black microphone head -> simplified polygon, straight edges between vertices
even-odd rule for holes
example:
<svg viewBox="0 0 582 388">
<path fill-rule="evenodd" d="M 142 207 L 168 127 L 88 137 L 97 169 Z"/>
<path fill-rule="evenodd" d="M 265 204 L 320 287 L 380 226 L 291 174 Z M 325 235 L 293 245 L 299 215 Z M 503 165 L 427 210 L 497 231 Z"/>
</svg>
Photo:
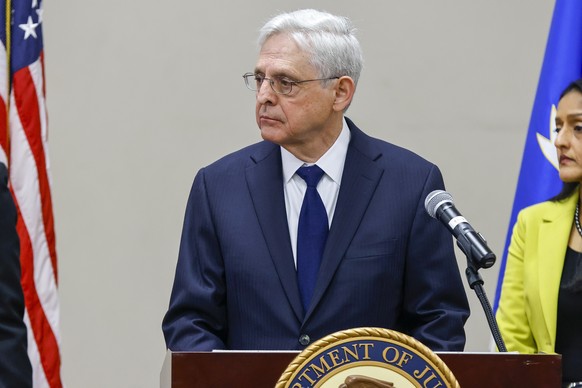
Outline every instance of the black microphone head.
<svg viewBox="0 0 582 388">
<path fill-rule="evenodd" d="M 437 219 L 436 214 L 437 210 L 441 205 L 445 203 L 449 203 L 453 204 L 453 197 L 447 192 L 443 190 L 435 190 L 428 194 L 425 200 L 425 209 L 430 216 Z"/>
</svg>

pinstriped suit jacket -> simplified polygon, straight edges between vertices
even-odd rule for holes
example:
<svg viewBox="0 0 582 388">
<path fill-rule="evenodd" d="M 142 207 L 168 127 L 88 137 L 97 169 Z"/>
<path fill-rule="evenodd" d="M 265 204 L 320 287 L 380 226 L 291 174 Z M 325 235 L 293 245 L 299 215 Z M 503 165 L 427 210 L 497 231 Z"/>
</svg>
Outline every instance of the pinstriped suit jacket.
<svg viewBox="0 0 582 388">
<path fill-rule="evenodd" d="M 424 200 L 428 193 L 444 186 L 441 174 L 437 167 L 409 151 L 365 135 L 348 119 L 351 136 L 338 199 L 311 305 L 307 311 L 302 311 L 285 211 L 280 147 L 268 142 L 255 144 L 225 157 L 198 172 L 188 201 L 175 279 L 169 309 L 163 321 L 163 330 L 168 348 L 174 350 L 249 349 L 301 349 L 308 343 L 336 331 L 355 327 L 370 326 L 394 329 L 413 336 L 434 350 L 462 350 L 465 342 L 464 326 L 469 310 L 454 254 L 449 231 L 425 213 Z"/>
</svg>

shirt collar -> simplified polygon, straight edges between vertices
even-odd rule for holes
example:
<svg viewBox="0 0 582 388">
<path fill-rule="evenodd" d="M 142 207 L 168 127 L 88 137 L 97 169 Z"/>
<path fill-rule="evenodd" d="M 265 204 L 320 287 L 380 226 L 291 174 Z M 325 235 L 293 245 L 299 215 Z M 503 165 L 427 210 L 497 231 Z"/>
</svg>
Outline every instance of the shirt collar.
<svg viewBox="0 0 582 388">
<path fill-rule="evenodd" d="M 335 183 L 340 184 L 344 165 L 351 136 L 345 117 L 342 121 L 343 125 L 340 134 L 334 143 L 316 163 Z M 297 158 L 283 147 L 281 147 L 281 152 L 284 183 L 288 183 L 298 169 L 307 163 Z"/>
</svg>

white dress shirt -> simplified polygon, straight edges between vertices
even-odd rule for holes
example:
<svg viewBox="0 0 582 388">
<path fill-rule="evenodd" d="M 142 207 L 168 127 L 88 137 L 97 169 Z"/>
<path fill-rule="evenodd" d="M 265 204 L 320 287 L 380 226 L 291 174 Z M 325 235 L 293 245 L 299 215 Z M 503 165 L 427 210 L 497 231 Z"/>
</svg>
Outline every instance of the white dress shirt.
<svg viewBox="0 0 582 388">
<path fill-rule="evenodd" d="M 323 170 L 324 174 L 318 184 L 317 189 L 326 209 L 329 226 L 331 225 L 339 192 L 347 151 L 351 136 L 347 123 L 344 118 L 342 130 L 336 141 L 328 150 L 315 164 Z M 297 244 L 298 224 L 300 212 L 307 185 L 303 179 L 296 173 L 297 169 L 303 166 L 313 165 L 304 162 L 293 155 L 281 146 L 285 201 L 288 224 L 295 265 L 297 262 Z"/>
</svg>

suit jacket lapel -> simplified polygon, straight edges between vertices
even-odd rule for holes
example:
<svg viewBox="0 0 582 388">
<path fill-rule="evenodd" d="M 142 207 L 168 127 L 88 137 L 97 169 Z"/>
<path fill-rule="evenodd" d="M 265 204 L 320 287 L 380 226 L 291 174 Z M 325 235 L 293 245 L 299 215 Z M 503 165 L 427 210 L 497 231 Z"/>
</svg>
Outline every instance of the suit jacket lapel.
<svg viewBox="0 0 582 388">
<path fill-rule="evenodd" d="M 562 271 L 565 259 L 566 249 L 568 245 L 575 207 L 578 200 L 578 195 L 574 195 L 563 203 L 555 203 L 553 210 L 545 215 L 539 230 L 538 243 L 538 252 L 540 252 L 538 271 L 539 289 L 543 316 L 553 347 L 555 344 L 555 336 L 557 325 L 557 303 Z"/>
<path fill-rule="evenodd" d="M 368 150 L 367 141 L 364 134 L 348 119 L 352 138 L 347 152 L 340 190 L 328 238 L 324 252 L 315 290 L 310 307 L 305 317 L 307 320 L 329 285 L 337 268 L 349 245 L 358 227 L 381 177 L 384 170 L 375 165 L 374 160 L 381 156 L 378 151 Z"/>
<path fill-rule="evenodd" d="M 300 300 L 296 272 L 289 235 L 285 206 L 280 148 L 270 143 L 265 143 L 266 149 L 263 149 L 252 157 L 254 162 L 246 170 L 246 179 L 256 213 L 272 260 L 287 297 L 298 320 L 302 319 L 303 311 Z"/>
</svg>

